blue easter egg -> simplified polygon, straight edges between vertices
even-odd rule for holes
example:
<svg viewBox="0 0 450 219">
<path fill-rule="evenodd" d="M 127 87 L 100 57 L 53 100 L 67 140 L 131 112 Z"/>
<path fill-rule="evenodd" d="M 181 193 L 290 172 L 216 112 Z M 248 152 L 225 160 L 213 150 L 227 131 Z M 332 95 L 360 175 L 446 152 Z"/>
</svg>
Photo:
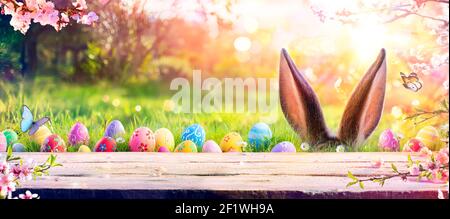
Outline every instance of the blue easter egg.
<svg viewBox="0 0 450 219">
<path fill-rule="evenodd" d="M 248 142 L 250 146 L 254 147 L 258 151 L 264 151 L 270 144 L 271 139 L 272 137 L 272 133 L 270 128 L 267 124 L 263 123 L 256 123 L 251 129 L 248 135 Z"/>
<path fill-rule="evenodd" d="M 124 137 L 125 133 L 125 131 L 124 127 L 121 122 L 117 120 L 113 120 L 107 127 L 105 131 L 104 137 L 109 137 L 115 139 L 119 138 L 120 137 Z"/>
<path fill-rule="evenodd" d="M 202 147 L 206 137 L 205 130 L 198 124 L 193 124 L 185 129 L 182 134 L 181 138 L 183 142 L 184 141 L 189 140 L 195 143 L 199 152 L 201 152 Z"/>
<path fill-rule="evenodd" d="M 279 143 L 273 147 L 272 152 L 281 152 L 294 153 L 296 152 L 296 148 L 295 147 L 292 143 L 288 141 L 284 141 L 284 142 Z"/>
<path fill-rule="evenodd" d="M 15 152 L 26 152 L 25 146 L 23 144 L 19 143 L 15 143 L 12 147 L 12 151 Z"/>
</svg>

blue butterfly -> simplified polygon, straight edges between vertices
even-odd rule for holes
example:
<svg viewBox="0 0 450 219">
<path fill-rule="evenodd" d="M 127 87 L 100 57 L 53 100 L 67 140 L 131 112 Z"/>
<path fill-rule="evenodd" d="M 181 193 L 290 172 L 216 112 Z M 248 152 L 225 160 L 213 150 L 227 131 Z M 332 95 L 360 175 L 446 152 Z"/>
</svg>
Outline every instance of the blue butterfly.
<svg viewBox="0 0 450 219">
<path fill-rule="evenodd" d="M 33 135 L 39 128 L 50 120 L 48 117 L 44 117 L 38 120 L 39 121 L 34 121 L 33 115 L 32 114 L 30 110 L 27 106 L 23 106 L 22 111 L 21 131 L 24 132 L 25 132 L 29 131 L 29 135 Z"/>
</svg>

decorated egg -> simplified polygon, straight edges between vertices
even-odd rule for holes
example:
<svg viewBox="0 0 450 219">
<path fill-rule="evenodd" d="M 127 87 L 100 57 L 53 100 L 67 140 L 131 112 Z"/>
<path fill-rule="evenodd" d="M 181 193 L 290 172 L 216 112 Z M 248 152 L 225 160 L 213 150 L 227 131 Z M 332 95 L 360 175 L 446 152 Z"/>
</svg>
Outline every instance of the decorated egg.
<svg viewBox="0 0 450 219">
<path fill-rule="evenodd" d="M 110 123 L 106 128 L 104 136 L 106 137 L 110 137 L 114 139 L 120 138 L 124 137 L 125 133 L 125 131 L 124 127 L 121 122 L 117 120 L 114 120 L 110 122 Z"/>
<path fill-rule="evenodd" d="M 7 150 L 7 140 L 5 136 L 1 131 L 0 134 L 0 152 L 6 152 Z"/>
<path fill-rule="evenodd" d="M 439 150 L 441 145 L 440 136 L 438 130 L 432 126 L 427 126 L 421 129 L 420 129 L 416 136 L 416 139 L 420 140 L 424 145 L 430 149 L 430 150 L 435 151 Z"/>
<path fill-rule="evenodd" d="M 116 142 L 113 138 L 105 136 L 106 137 L 103 137 L 96 143 L 94 151 L 97 152 L 115 152 L 117 148 L 117 146 Z"/>
<path fill-rule="evenodd" d="M 390 151 L 398 151 L 399 149 L 399 142 L 394 133 L 389 129 L 388 129 L 384 131 L 380 134 L 378 145 L 380 149 Z"/>
<path fill-rule="evenodd" d="M 209 153 L 222 153 L 222 151 L 218 144 L 214 141 L 213 140 L 209 140 L 204 143 L 202 148 L 202 152 Z"/>
<path fill-rule="evenodd" d="M 15 143 L 14 145 L 13 143 L 12 150 L 14 152 L 25 152 L 26 150 L 25 146 L 23 144 L 19 143 Z"/>
<path fill-rule="evenodd" d="M 220 147 L 223 152 L 231 152 L 231 150 L 237 152 L 241 152 L 243 148 L 246 144 L 243 140 L 239 133 L 235 132 L 231 132 L 224 136 L 220 143 Z"/>
<path fill-rule="evenodd" d="M 136 152 L 153 152 L 155 148 L 155 138 L 154 134 L 149 128 L 145 127 L 141 127 L 141 128 L 136 129 L 130 139 L 129 146 L 131 151 Z"/>
<path fill-rule="evenodd" d="M 183 142 L 184 141 L 189 140 L 193 142 L 197 145 L 197 151 L 201 151 L 201 146 L 202 148 L 206 136 L 205 131 L 199 124 L 195 124 L 186 128 L 182 134 L 181 138 Z"/>
<path fill-rule="evenodd" d="M 68 135 L 68 139 L 69 145 L 74 146 L 76 145 L 89 144 L 89 135 L 88 130 L 82 123 L 78 122 L 77 123 L 73 125 Z"/>
<path fill-rule="evenodd" d="M 42 145 L 45 140 L 48 136 L 52 135 L 51 131 L 44 125 L 43 125 L 32 135 L 30 137 L 32 141 L 40 145 Z"/>
<path fill-rule="evenodd" d="M 407 140 L 409 141 L 404 145 L 403 151 L 410 152 L 420 152 L 423 147 L 425 147 L 425 146 L 420 140 L 416 139 L 412 138 L 414 139 Z"/>
<path fill-rule="evenodd" d="M 82 145 L 78 148 L 78 152 L 91 152 L 91 150 L 88 146 L 84 145 Z"/>
<path fill-rule="evenodd" d="M 65 152 L 66 150 L 66 146 L 64 140 L 59 136 L 55 134 L 52 134 L 46 138 L 41 146 L 41 152 Z"/>
<path fill-rule="evenodd" d="M 190 140 L 186 140 L 181 143 L 175 148 L 174 152 L 183 152 L 188 153 L 193 152 L 193 153 L 197 152 L 197 148 L 196 144 L 192 141 Z"/>
<path fill-rule="evenodd" d="M 158 152 L 170 152 L 170 151 L 167 147 L 163 146 L 161 146 L 158 148 Z"/>
<path fill-rule="evenodd" d="M 3 133 L 6 138 L 8 146 L 11 146 L 18 141 L 18 136 L 16 132 L 10 129 L 6 130 L 4 130 Z"/>
<path fill-rule="evenodd" d="M 261 122 L 254 125 L 251 129 L 248 135 L 248 143 L 258 151 L 264 151 L 270 144 L 270 142 L 272 137 L 272 133 L 270 127 L 266 124 Z"/>
<path fill-rule="evenodd" d="M 159 151 L 160 146 L 161 147 L 164 147 L 170 151 L 173 151 L 175 144 L 174 137 L 170 130 L 166 128 L 161 128 L 155 131 L 155 139 L 156 143 L 155 147 L 155 151 Z"/>
<path fill-rule="evenodd" d="M 291 142 L 286 141 L 276 144 L 272 150 L 272 152 L 283 152 L 294 153 L 296 152 L 296 148 L 295 147 Z"/>
</svg>

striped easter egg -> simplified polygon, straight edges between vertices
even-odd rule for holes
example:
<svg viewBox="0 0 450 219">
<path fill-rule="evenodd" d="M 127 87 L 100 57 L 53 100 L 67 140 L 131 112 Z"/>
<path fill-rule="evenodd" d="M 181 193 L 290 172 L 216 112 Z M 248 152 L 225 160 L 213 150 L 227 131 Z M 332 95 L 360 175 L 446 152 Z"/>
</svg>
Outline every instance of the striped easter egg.
<svg viewBox="0 0 450 219">
<path fill-rule="evenodd" d="M 420 129 L 416 136 L 416 139 L 420 140 L 426 147 L 433 151 L 438 151 L 440 148 L 442 144 L 441 145 L 440 136 L 438 130 L 432 126 L 427 126 L 421 129 Z"/>
</svg>

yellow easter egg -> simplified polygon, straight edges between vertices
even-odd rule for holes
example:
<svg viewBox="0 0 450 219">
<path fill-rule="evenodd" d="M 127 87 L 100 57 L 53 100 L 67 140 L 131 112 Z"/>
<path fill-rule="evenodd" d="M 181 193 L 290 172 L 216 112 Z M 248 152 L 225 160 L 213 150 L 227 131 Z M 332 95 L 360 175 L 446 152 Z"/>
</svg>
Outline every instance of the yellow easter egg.
<svg viewBox="0 0 450 219">
<path fill-rule="evenodd" d="M 181 143 L 175 148 L 174 152 L 177 152 L 192 153 L 190 152 L 195 153 L 197 152 L 197 147 L 195 143 L 189 140 L 186 140 Z"/>
<path fill-rule="evenodd" d="M 173 151 L 175 145 L 174 138 L 174 137 L 170 130 L 166 128 L 161 128 L 155 131 L 155 141 L 156 139 L 155 151 L 158 151 L 160 147 L 164 146 L 165 147 L 171 151 Z"/>
<path fill-rule="evenodd" d="M 431 150 L 436 151 L 440 149 L 441 144 L 440 137 L 439 133 L 437 129 L 431 126 L 427 126 L 423 128 L 417 133 L 416 138 L 422 142 L 425 146 Z"/>
<path fill-rule="evenodd" d="M 78 152 L 91 152 L 91 150 L 88 146 L 84 145 L 81 145 L 78 150 Z"/>
<path fill-rule="evenodd" d="M 239 133 L 235 132 L 231 132 L 224 136 L 220 143 L 220 146 L 223 152 L 231 152 L 229 151 L 237 152 L 241 152 L 243 147 L 245 144 L 245 143 Z"/>
<path fill-rule="evenodd" d="M 48 136 L 52 135 L 51 131 L 44 125 L 43 125 L 32 135 L 30 137 L 32 141 L 40 145 L 42 145 L 42 144 Z"/>
</svg>

